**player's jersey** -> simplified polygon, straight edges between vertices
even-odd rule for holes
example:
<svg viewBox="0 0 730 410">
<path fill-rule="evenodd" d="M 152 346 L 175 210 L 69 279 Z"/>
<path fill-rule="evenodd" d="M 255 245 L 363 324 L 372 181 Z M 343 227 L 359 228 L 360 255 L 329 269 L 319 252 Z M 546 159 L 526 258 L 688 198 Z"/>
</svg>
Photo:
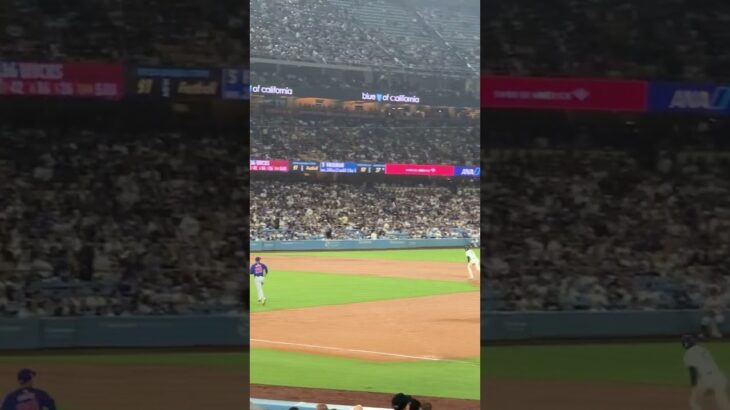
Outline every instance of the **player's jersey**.
<svg viewBox="0 0 730 410">
<path fill-rule="evenodd" d="M 465 253 L 470 263 L 479 263 L 479 260 L 475 253 L 472 249 L 468 249 Z"/>
<path fill-rule="evenodd" d="M 719 375 L 721 373 L 712 356 L 707 349 L 699 345 L 695 345 L 685 351 L 684 358 L 684 364 L 688 367 L 695 367 L 700 377 L 711 375 Z"/>
<path fill-rule="evenodd" d="M 257 262 L 252 265 L 250 269 L 250 273 L 256 277 L 263 277 L 265 273 L 268 273 L 268 269 L 266 265 L 262 263 L 258 262 Z"/>
<path fill-rule="evenodd" d="M 31 388 L 21 388 L 7 395 L 2 405 L 2 410 L 56 410 L 55 402 L 50 396 L 49 394 L 42 390 Z"/>
</svg>

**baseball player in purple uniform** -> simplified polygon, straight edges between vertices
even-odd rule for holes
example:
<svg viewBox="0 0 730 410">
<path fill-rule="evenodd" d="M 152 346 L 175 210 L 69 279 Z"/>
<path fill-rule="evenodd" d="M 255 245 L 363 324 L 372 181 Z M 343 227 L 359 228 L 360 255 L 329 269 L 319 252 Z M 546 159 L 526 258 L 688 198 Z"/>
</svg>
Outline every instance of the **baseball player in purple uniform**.
<svg viewBox="0 0 730 410">
<path fill-rule="evenodd" d="M 6 396 L 2 404 L 2 410 L 57 410 L 53 399 L 47 392 L 33 387 L 33 379 L 36 375 L 35 371 L 28 369 L 21 369 L 17 375 L 17 379 L 20 386 L 18 389 Z"/>
<path fill-rule="evenodd" d="M 254 276 L 255 286 L 256 286 L 258 302 L 264 305 L 266 304 L 266 300 L 263 289 L 264 282 L 264 278 L 268 273 L 268 267 L 264 264 L 260 262 L 261 258 L 256 256 L 255 262 L 250 269 L 250 274 Z"/>
</svg>

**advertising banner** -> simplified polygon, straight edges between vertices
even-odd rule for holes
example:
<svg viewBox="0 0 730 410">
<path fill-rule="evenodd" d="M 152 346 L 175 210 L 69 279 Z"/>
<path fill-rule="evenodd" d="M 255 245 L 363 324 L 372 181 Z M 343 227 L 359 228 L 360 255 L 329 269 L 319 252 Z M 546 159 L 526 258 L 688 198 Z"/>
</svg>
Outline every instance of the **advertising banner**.
<svg viewBox="0 0 730 410">
<path fill-rule="evenodd" d="M 340 88 L 333 87 L 327 88 L 306 87 L 299 85 L 280 83 L 273 84 L 271 83 L 265 84 L 257 83 L 255 78 L 249 88 L 251 95 L 294 97 L 306 97 L 335 99 L 349 101 L 380 102 L 394 104 L 411 104 L 456 107 L 479 107 L 478 97 L 459 96 L 423 96 L 409 92 L 404 92 L 389 90 L 358 90 L 346 87 Z"/>
<path fill-rule="evenodd" d="M 418 164 L 401 164 L 387 163 L 385 166 L 385 174 L 402 175 L 413 175 L 436 176 L 454 176 L 455 167 L 451 165 Z"/>
<path fill-rule="evenodd" d="M 267 85 L 255 84 L 257 85 L 250 84 L 250 93 L 253 94 L 267 95 L 290 96 L 294 96 L 294 89 L 284 86 L 271 85 Z"/>
<path fill-rule="evenodd" d="M 319 167 L 320 172 L 325 172 L 348 173 L 357 173 L 358 169 L 357 164 L 353 162 L 320 162 Z"/>
<path fill-rule="evenodd" d="M 481 107 L 500 108 L 582 110 L 640 112 L 646 111 L 647 105 L 647 83 L 643 81 L 633 81 L 589 79 L 555 78 L 483 76 L 481 82 Z"/>
<path fill-rule="evenodd" d="M 95 97 L 99 98 L 118 99 L 122 97 L 124 92 L 124 77 L 122 65 L 106 64 L 80 64 L 6 62 L 0 62 L 0 95 L 37 96 Z"/>
<path fill-rule="evenodd" d="M 285 172 L 289 171 L 289 160 L 256 160 L 250 159 L 250 171 L 262 171 Z"/>
<path fill-rule="evenodd" d="M 380 102 L 389 103 L 404 103 L 417 104 L 421 102 L 421 99 L 417 96 L 414 95 L 410 96 L 402 94 L 393 93 L 371 92 L 361 92 L 361 100 L 366 101 Z"/>
<path fill-rule="evenodd" d="M 223 69 L 222 73 L 221 90 L 222 99 L 234 99 L 241 100 L 248 99 L 250 90 L 249 70 L 245 69 Z"/>
<path fill-rule="evenodd" d="M 649 86 L 649 92 L 648 105 L 649 111 L 656 112 L 694 112 L 721 113 L 725 114 L 730 113 L 730 86 L 724 85 L 701 84 L 652 82 Z"/>
<path fill-rule="evenodd" d="M 220 90 L 220 70 L 193 68 L 136 67 L 131 69 L 128 82 L 128 95 L 139 96 L 171 98 L 182 97 L 201 99 L 209 99 L 218 97 Z"/>
<path fill-rule="evenodd" d="M 480 177 L 480 167 L 466 166 L 457 166 L 456 168 L 455 166 L 455 171 L 454 176 Z"/>
</svg>

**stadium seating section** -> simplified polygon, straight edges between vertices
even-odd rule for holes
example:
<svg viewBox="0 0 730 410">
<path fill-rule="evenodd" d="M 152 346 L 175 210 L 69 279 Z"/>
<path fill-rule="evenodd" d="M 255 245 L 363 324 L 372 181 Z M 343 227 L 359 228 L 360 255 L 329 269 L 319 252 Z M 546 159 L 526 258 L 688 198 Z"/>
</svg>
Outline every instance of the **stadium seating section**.
<svg viewBox="0 0 730 410">
<path fill-rule="evenodd" d="M 98 1 L 94 0 L 6 0 L 0 10 L 0 55 L 4 60 L 81 61 L 123 62 L 144 65 L 215 65 L 248 63 L 248 46 L 245 42 L 247 6 L 237 0 L 217 0 L 213 2 L 198 0 L 173 3 L 157 0 Z"/>
<path fill-rule="evenodd" d="M 359 65 L 447 72 L 453 74 L 459 72 L 479 72 L 479 24 L 478 11 L 455 7 L 450 8 L 425 6 L 417 2 L 376 0 L 365 2 L 353 0 L 251 0 L 251 52 L 253 57 L 332 64 Z"/>
<path fill-rule="evenodd" d="M 243 312 L 243 283 L 240 269 L 245 257 L 245 210 L 240 205 L 245 199 L 243 164 L 236 163 L 235 158 L 246 157 L 238 136 L 216 136 L 199 133 L 167 133 L 155 132 L 126 134 L 114 131 L 4 128 L 0 130 L 0 228 L 0 316 L 21 317 L 51 316 L 210 313 Z"/>
<path fill-rule="evenodd" d="M 727 22 L 730 17 L 730 4 L 719 0 L 702 1 L 701 6 L 690 0 L 666 0 L 659 5 L 651 2 L 636 1 L 628 2 L 601 0 L 578 1 L 574 0 L 524 0 L 517 2 L 506 0 L 489 1 L 489 9 L 482 24 L 484 39 L 484 67 L 488 73 L 509 75 L 615 77 L 635 79 L 669 80 L 726 79 L 730 61 L 730 55 L 725 47 L 728 40 Z"/>
</svg>

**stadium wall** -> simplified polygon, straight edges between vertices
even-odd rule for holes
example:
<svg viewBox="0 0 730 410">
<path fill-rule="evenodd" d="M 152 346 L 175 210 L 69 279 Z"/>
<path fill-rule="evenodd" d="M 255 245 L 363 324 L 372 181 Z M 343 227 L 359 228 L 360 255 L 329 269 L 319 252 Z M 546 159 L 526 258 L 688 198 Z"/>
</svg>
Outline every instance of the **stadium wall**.
<svg viewBox="0 0 730 410">
<path fill-rule="evenodd" d="M 402 249 L 431 248 L 455 248 L 471 244 L 471 240 L 467 238 L 451 238 L 447 239 L 417 239 L 395 240 L 305 240 L 283 241 L 250 241 L 250 251 L 254 252 L 269 251 L 285 251 L 336 250 L 373 250 Z"/>
<path fill-rule="evenodd" d="M 701 312 L 697 310 L 678 310 L 640 311 L 629 310 L 607 312 L 585 311 L 557 312 L 496 312 L 482 311 L 481 329 L 482 341 L 488 342 L 505 341 L 587 338 L 640 338 L 674 336 L 698 330 L 700 325 Z M 722 327 L 725 334 L 730 330 L 730 323 L 725 322 Z M 726 315 L 730 314 L 727 310 Z"/>
<path fill-rule="evenodd" d="M 292 407 L 296 407 L 301 410 L 316 410 L 316 403 L 297 402 L 273 400 L 255 399 L 250 400 L 252 405 L 251 408 L 258 410 L 288 410 Z M 328 408 L 342 410 L 352 410 L 353 406 L 351 405 L 339 405 L 327 404 Z M 385 408 L 381 408 L 363 407 L 363 410 L 388 410 Z"/>
<path fill-rule="evenodd" d="M 183 347 L 206 346 L 243 346 L 248 344 L 249 332 L 247 321 L 244 316 L 198 316 L 132 317 L 96 317 L 0 319 L 0 348 L 5 350 L 26 349 L 113 347 Z"/>
</svg>

